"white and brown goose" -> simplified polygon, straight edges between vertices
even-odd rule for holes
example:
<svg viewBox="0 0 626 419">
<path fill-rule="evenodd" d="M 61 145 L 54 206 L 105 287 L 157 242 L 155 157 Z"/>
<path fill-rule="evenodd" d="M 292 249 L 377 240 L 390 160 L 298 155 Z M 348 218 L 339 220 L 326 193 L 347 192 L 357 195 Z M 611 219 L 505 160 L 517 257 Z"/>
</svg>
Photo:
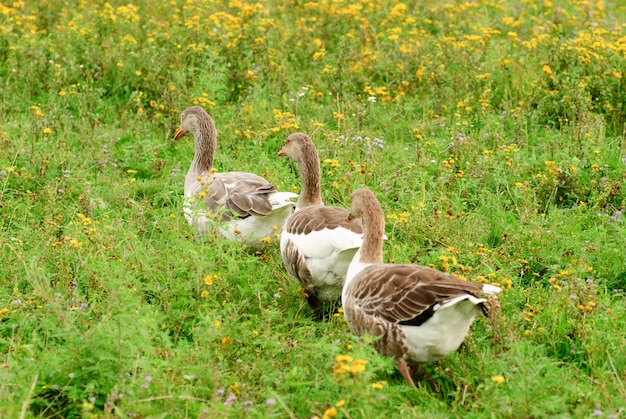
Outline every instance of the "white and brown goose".
<svg viewBox="0 0 626 419">
<path fill-rule="evenodd" d="M 359 336 L 366 334 L 382 337 L 373 344 L 381 354 L 392 357 L 404 378 L 415 388 L 407 363 L 418 364 L 436 361 L 458 349 L 465 338 L 477 314 L 481 312 L 487 314 L 486 300 L 477 294 L 496 295 L 502 290 L 494 285 L 465 282 L 453 276 L 428 267 L 409 264 L 384 264 L 382 235 L 385 227 L 384 216 L 378 201 L 370 189 L 360 189 L 353 192 L 349 218 L 360 218 L 363 224 L 364 242 L 350 265 L 342 293 L 342 301 L 345 318 L 352 332 Z"/>
<path fill-rule="evenodd" d="M 263 245 L 278 234 L 293 211 L 295 203 L 291 200 L 299 195 L 289 192 L 279 192 L 267 180 L 253 173 L 241 172 L 232 172 L 216 173 L 213 168 L 214 158 L 217 142 L 217 133 L 213 119 L 202 107 L 194 106 L 185 109 L 181 115 L 181 125 L 176 131 L 174 139 L 178 140 L 187 133 L 191 133 L 195 140 L 195 154 L 185 179 L 184 190 L 185 201 L 184 206 L 185 217 L 190 225 L 196 225 L 201 234 L 205 234 L 213 222 L 220 233 L 228 239 L 242 242 L 255 250 L 261 249 Z"/>
<path fill-rule="evenodd" d="M 281 236 L 280 247 L 283 262 L 288 272 L 298 279 L 305 291 L 309 305 L 315 310 L 323 303 L 339 300 L 348 267 L 354 255 L 362 243 L 362 229 L 360 220 L 348 220 L 348 212 L 345 208 L 325 206 L 322 199 L 320 183 L 321 181 L 319 157 L 314 143 L 305 133 L 294 133 L 287 138 L 285 146 L 279 151 L 278 156 L 287 156 L 296 161 L 300 174 L 302 185 L 295 211 L 288 220 Z"/>
</svg>

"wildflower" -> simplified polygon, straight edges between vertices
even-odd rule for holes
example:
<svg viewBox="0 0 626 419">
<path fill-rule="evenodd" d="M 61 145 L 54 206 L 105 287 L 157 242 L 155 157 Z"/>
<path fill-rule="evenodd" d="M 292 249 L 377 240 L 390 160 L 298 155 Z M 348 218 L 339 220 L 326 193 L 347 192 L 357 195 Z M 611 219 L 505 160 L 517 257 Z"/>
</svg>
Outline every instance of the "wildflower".
<svg viewBox="0 0 626 419">
<path fill-rule="evenodd" d="M 343 407 L 345 404 L 346 403 L 343 399 L 335 403 L 335 406 L 338 407 Z"/>
<path fill-rule="evenodd" d="M 218 277 L 218 275 L 216 274 L 209 274 L 204 278 L 204 282 L 207 286 L 211 286 L 213 283 Z"/>
<path fill-rule="evenodd" d="M 496 382 L 498 384 L 504 383 L 505 382 L 505 378 L 504 377 L 500 375 L 496 375 L 491 377 L 492 381 Z"/>
<path fill-rule="evenodd" d="M 5 307 L 1 309 L 0 310 L 0 320 L 2 320 L 3 316 L 4 315 L 10 312 L 10 309 Z"/>
<path fill-rule="evenodd" d="M 147 388 L 149 387 L 149 383 L 153 380 L 152 379 L 151 375 L 148 374 L 144 379 L 144 383 L 140 386 L 143 388 Z"/>
<path fill-rule="evenodd" d="M 47 127 L 43 129 L 43 133 L 46 134 L 50 134 L 52 131 L 52 129 L 48 127 Z"/>
<path fill-rule="evenodd" d="M 368 361 L 359 359 L 354 361 L 351 367 L 350 371 L 353 375 L 354 374 L 365 371 L 366 367 L 364 366 L 366 365 Z"/>
<path fill-rule="evenodd" d="M 548 64 L 544 64 L 542 69 L 544 73 L 545 73 L 549 76 L 552 76 L 553 73 L 551 68 Z"/>
<path fill-rule="evenodd" d="M 229 407 L 233 406 L 237 398 L 234 395 L 230 394 L 229 395 L 225 401 L 223 402 L 224 406 Z"/>
<path fill-rule="evenodd" d="M 331 407 L 325 411 L 322 417 L 322 419 L 330 419 L 336 417 L 337 413 L 337 409 L 335 407 Z"/>
<path fill-rule="evenodd" d="M 221 327 L 221 321 L 217 320 L 214 323 L 214 328 L 217 329 Z"/>
<path fill-rule="evenodd" d="M 336 358 L 335 358 L 337 362 L 352 362 L 353 360 L 353 358 L 351 356 L 347 355 L 337 355 Z"/>
<path fill-rule="evenodd" d="M 314 53 L 313 55 L 313 59 L 316 61 L 318 61 L 322 59 L 326 54 L 326 51 L 323 49 L 319 51 Z"/>
<path fill-rule="evenodd" d="M 375 389 L 382 389 L 384 388 L 384 384 L 382 384 L 386 382 L 375 382 L 370 386 Z"/>
<path fill-rule="evenodd" d="M 275 405 L 276 403 L 276 399 L 274 398 L 268 398 L 266 401 L 266 406 L 270 407 Z"/>
</svg>

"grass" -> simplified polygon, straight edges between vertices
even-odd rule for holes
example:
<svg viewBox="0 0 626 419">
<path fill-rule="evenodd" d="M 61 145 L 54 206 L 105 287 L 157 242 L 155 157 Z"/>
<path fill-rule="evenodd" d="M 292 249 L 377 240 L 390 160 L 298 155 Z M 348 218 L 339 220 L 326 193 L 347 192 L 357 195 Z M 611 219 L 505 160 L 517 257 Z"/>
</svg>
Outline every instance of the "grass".
<svg viewBox="0 0 626 419">
<path fill-rule="evenodd" d="M 626 327 L 624 242 L 626 95 L 624 91 L 626 8 L 617 1 L 460 1 L 374 2 L 351 0 L 308 2 L 188 1 L 88 2 L 73 0 L 52 0 L 37 2 L 4 2 L 0 15 L 0 417 L 380 417 L 626 417 Z M 219 131 L 217 169 L 249 171 L 263 175 L 283 190 L 299 190 L 299 177 L 293 165 L 274 156 L 292 131 L 309 132 L 321 152 L 324 200 L 329 204 L 348 206 L 350 191 L 366 185 L 377 194 L 387 217 L 386 260 L 427 264 L 473 281 L 498 283 L 506 289 L 494 319 L 479 319 L 461 349 L 441 362 L 421 367 L 417 394 L 370 345 L 351 336 L 341 316 L 317 323 L 296 283 L 282 267 L 277 243 L 258 256 L 213 236 L 199 237 L 182 217 L 182 183 L 193 153 L 192 140 L 171 141 L 181 110 L 192 104 L 203 105 L 213 116 Z"/>
</svg>

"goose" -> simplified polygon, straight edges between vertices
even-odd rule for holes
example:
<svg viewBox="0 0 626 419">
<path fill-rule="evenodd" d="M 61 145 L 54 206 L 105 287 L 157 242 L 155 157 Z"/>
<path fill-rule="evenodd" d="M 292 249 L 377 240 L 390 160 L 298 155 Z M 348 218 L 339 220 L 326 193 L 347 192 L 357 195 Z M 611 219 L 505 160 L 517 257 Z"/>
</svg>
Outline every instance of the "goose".
<svg viewBox="0 0 626 419">
<path fill-rule="evenodd" d="M 294 213 L 289 217 L 280 238 L 281 257 L 286 270 L 300 282 L 307 296 L 308 305 L 316 311 L 323 303 L 338 301 L 341 295 L 343 284 L 349 264 L 362 242 L 362 229 L 360 220 L 348 220 L 348 210 L 339 207 L 325 206 L 322 199 L 320 185 L 321 180 L 319 157 L 313 141 L 305 133 L 295 133 L 288 136 L 284 146 L 279 152 L 277 156 L 286 156 L 296 161 L 300 174 L 302 185 Z"/>
<path fill-rule="evenodd" d="M 191 133 L 195 140 L 195 155 L 185 178 L 184 189 L 184 215 L 190 225 L 196 225 L 200 234 L 205 234 L 214 222 L 218 231 L 227 239 L 241 242 L 254 250 L 261 250 L 272 238 L 277 238 L 284 224 L 293 211 L 295 204 L 291 199 L 299 196 L 294 193 L 277 191 L 273 185 L 263 178 L 253 173 L 241 172 L 231 172 L 217 173 L 213 166 L 215 150 L 217 145 L 217 133 L 214 122 L 210 115 L 201 106 L 193 106 L 185 109 L 181 115 L 181 123 L 173 137 L 177 141 L 187 133 Z"/>
<path fill-rule="evenodd" d="M 352 193 L 350 217 L 362 219 L 364 237 L 362 246 L 350 264 L 342 292 L 342 300 L 344 315 L 350 329 L 357 337 L 366 334 L 381 337 L 373 344 L 378 352 L 385 356 L 393 357 L 397 368 L 408 383 L 416 388 L 406 363 L 413 365 L 437 361 L 458 349 L 465 338 L 477 314 L 481 312 L 487 315 L 486 298 L 481 298 L 476 294 L 494 295 L 502 291 L 498 286 L 467 282 L 432 268 L 410 264 L 384 264 L 382 234 L 385 227 L 384 216 L 379 203 L 372 191 L 368 189 L 358 189 Z"/>
</svg>

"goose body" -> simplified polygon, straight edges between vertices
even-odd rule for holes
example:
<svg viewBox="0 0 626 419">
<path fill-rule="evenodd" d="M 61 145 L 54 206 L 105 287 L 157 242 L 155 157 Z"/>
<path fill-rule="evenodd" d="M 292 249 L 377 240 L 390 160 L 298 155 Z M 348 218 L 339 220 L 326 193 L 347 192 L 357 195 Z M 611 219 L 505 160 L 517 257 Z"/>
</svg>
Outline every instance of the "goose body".
<svg viewBox="0 0 626 419">
<path fill-rule="evenodd" d="M 298 279 L 306 293 L 309 305 L 315 309 L 325 302 L 330 302 L 339 300 L 348 266 L 362 242 L 362 230 L 360 220 L 348 220 L 348 211 L 342 208 L 325 206 L 321 198 L 319 158 L 314 144 L 308 136 L 302 133 L 295 133 L 288 137 L 285 145 L 277 155 L 288 156 L 296 161 L 302 181 L 302 187 L 295 211 L 288 220 L 283 231 L 280 244 L 282 260 L 288 272 Z"/>
<path fill-rule="evenodd" d="M 284 224 L 293 211 L 295 204 L 292 200 L 298 194 L 277 191 L 267 180 L 253 173 L 241 172 L 232 172 L 216 173 L 213 167 L 214 155 L 217 142 L 217 134 L 213 120 L 205 110 L 197 105 L 184 110 L 181 115 L 181 124 L 174 137 L 177 140 L 189 132 L 195 137 L 195 155 L 185 179 L 184 192 L 184 212 L 187 222 L 191 225 L 196 225 L 199 232 L 203 234 L 214 227 L 227 239 L 240 241 L 256 250 L 261 249 L 265 243 L 277 238 Z"/>
<path fill-rule="evenodd" d="M 482 312 L 486 314 L 486 298 L 479 297 L 479 294 L 494 295 L 501 291 L 499 287 L 487 284 L 477 284 L 464 281 L 453 276 L 428 267 L 408 264 L 384 264 L 382 258 L 382 241 L 379 237 L 384 228 L 384 218 L 380 206 L 373 193 L 366 189 L 359 189 L 352 194 L 351 216 L 363 219 L 364 242 L 350 265 L 342 293 L 342 300 L 345 318 L 352 332 L 360 336 L 366 333 L 381 337 L 375 344 L 376 349 L 383 355 L 392 357 L 405 379 L 414 386 L 413 381 L 408 371 L 407 363 L 418 364 L 436 361 L 457 350 L 467 335 L 470 327 L 477 315 Z"/>
</svg>

